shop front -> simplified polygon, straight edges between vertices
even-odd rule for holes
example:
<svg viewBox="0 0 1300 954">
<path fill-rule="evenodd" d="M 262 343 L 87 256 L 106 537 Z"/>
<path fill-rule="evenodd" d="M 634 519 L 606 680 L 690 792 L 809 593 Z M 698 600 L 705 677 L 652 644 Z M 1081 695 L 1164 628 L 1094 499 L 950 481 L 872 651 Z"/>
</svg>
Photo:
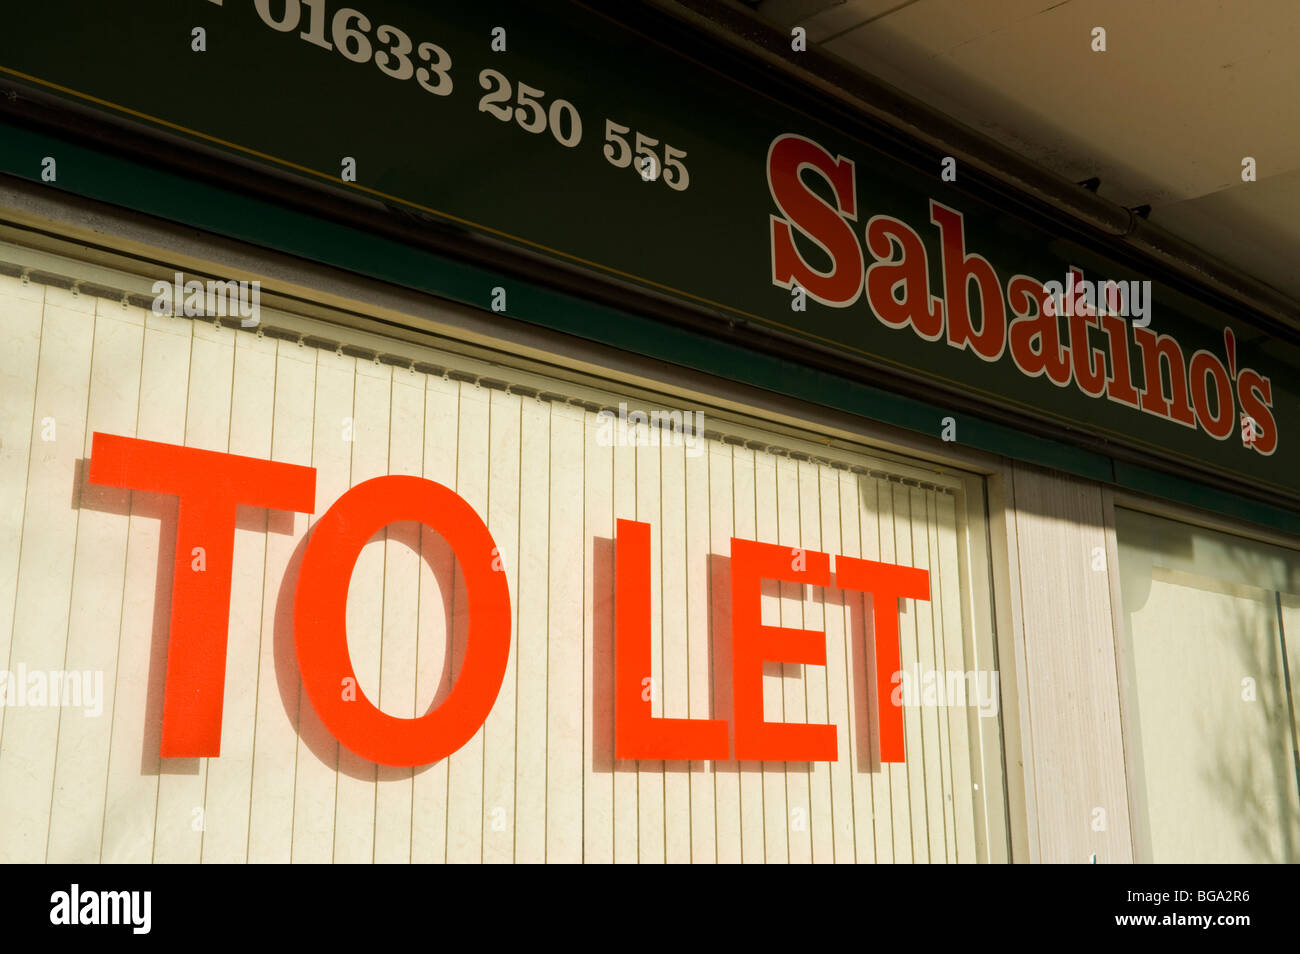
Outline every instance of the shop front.
<svg viewBox="0 0 1300 954">
<path fill-rule="evenodd" d="M 1038 206 L 706 38 L 657 3 L 607 16 L 582 6 L 440 11 L 376 0 L 365 11 L 310 2 L 195 3 L 161 3 L 121 41 L 151 50 L 151 69 L 94 72 L 89 50 L 125 28 L 107 11 L 86 15 L 55 59 L 0 39 L 0 86 L 13 91 L 0 117 L 0 489 L 0 636 L 0 859 L 39 862 L 969 862 L 1292 861 L 1300 843 L 1293 677 L 1300 657 L 1300 505 L 1296 336 L 1287 328 Z M 24 12 L 13 36 L 40 33 L 76 6 L 52 2 Z"/>
</svg>

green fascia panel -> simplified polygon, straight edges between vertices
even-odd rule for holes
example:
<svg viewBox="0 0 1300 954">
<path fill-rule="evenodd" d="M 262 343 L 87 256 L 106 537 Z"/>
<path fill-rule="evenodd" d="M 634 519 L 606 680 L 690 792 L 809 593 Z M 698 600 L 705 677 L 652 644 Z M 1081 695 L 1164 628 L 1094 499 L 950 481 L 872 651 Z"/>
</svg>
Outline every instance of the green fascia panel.
<svg viewBox="0 0 1300 954">
<path fill-rule="evenodd" d="M 504 274 L 442 257 L 398 242 L 7 123 L 0 123 L 0 172 L 40 184 L 41 159 L 57 155 L 57 182 L 47 186 L 430 294 L 484 310 L 496 285 L 508 288 L 506 316 L 839 411 L 935 437 L 945 416 L 956 418 L 957 445 L 1015 459 L 1292 532 L 1300 532 L 1300 515 L 1033 435 L 977 417 L 965 415 L 800 364 L 512 278 Z"/>
<path fill-rule="evenodd" d="M 1115 483 L 1124 488 L 1147 495 L 1263 525 L 1280 532 L 1300 535 L 1300 514 L 1263 503 L 1250 498 L 1241 497 L 1166 473 L 1121 461 L 1115 461 Z"/>
</svg>

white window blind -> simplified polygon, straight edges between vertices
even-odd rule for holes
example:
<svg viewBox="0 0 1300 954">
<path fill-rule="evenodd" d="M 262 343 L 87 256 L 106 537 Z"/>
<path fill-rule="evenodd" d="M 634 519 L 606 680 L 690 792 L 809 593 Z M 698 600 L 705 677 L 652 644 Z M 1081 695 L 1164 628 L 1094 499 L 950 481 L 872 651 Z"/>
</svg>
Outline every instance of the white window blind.
<svg viewBox="0 0 1300 954">
<path fill-rule="evenodd" d="M 973 706 L 905 708 L 906 762 L 879 765 L 869 604 L 859 595 L 786 585 L 764 588 L 763 622 L 826 631 L 827 666 L 769 666 L 764 678 L 767 719 L 837 725 L 840 760 L 809 765 L 613 761 L 613 535 L 619 517 L 652 524 L 652 646 L 656 715 L 719 718 L 714 651 L 728 624 L 726 569 L 731 536 L 927 568 L 932 601 L 900 604 L 903 670 L 992 671 L 991 623 L 973 620 L 970 559 L 985 559 L 985 540 L 968 540 L 963 482 L 925 467 L 866 456 L 708 410 L 698 454 L 683 446 L 613 446 L 599 439 L 600 408 L 654 407 L 638 395 L 524 373 L 393 340 L 379 361 L 359 346 L 321 346 L 339 328 L 263 308 L 264 336 L 199 320 L 158 316 L 137 305 L 0 274 L 0 379 L 4 405 L 0 457 L 0 666 L 103 672 L 103 714 L 96 719 L 68 707 L 0 708 L 0 861 L 634 861 L 998 861 L 1008 854 L 998 718 L 983 720 Z M 512 598 L 512 648 L 504 685 L 482 730 L 446 761 L 414 770 L 378 767 L 347 752 L 322 728 L 299 684 L 291 630 L 293 579 L 310 526 L 346 489 L 374 476 L 417 474 L 454 488 L 484 519 L 501 551 Z M 316 467 L 315 515 L 241 510 L 236 535 L 220 758 L 160 760 L 158 754 L 175 510 L 169 499 L 84 484 L 94 430 Z M 446 693 L 464 646 L 464 600 L 453 559 L 430 529 L 396 524 L 370 542 L 357 562 L 348 597 L 348 641 L 362 689 L 388 713 L 413 717 Z"/>
</svg>

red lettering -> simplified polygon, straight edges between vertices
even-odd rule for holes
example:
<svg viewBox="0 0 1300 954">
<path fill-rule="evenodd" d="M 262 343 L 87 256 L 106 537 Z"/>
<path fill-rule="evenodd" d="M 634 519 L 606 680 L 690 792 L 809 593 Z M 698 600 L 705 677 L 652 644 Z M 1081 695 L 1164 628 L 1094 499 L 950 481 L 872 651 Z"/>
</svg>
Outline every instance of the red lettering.
<svg viewBox="0 0 1300 954">
<path fill-rule="evenodd" d="M 898 612 L 898 598 L 929 601 L 930 597 L 928 570 L 841 556 L 836 558 L 836 574 L 835 585 L 842 589 L 872 594 L 881 762 L 904 762 L 904 730 L 902 709 L 891 704 L 892 688 L 901 669 Z"/>
<path fill-rule="evenodd" d="M 95 432 L 87 480 L 95 484 L 176 496 L 178 505 L 160 751 L 167 758 L 219 756 L 220 747 L 236 509 L 240 505 L 310 513 L 314 510 L 315 472 L 312 468 Z M 203 571 L 192 569 L 196 548 L 203 548 Z"/>
<path fill-rule="evenodd" d="M 866 234 L 869 251 L 879 260 L 867 268 L 866 279 L 868 302 L 879 319 L 889 327 L 901 328 L 911 323 L 916 333 L 927 340 L 936 340 L 942 335 L 944 323 L 944 308 L 942 299 L 930 296 L 926 250 L 918 235 L 902 221 L 886 216 L 875 216 L 868 223 Z M 899 250 L 899 259 L 891 260 L 895 242 Z M 901 284 L 903 293 L 901 302 L 895 292 Z"/>
<path fill-rule="evenodd" d="M 1111 358 L 1112 372 L 1107 381 L 1107 399 L 1136 408 L 1142 395 L 1136 389 L 1132 382 L 1129 347 L 1127 333 L 1127 323 L 1121 318 L 1107 316 L 1102 319 L 1102 325 L 1109 339 L 1109 349 Z"/>
<path fill-rule="evenodd" d="M 992 266 L 983 256 L 965 251 L 963 215 L 931 199 L 930 205 L 932 222 L 940 227 L 944 295 L 948 319 L 948 344 L 963 349 L 969 344 L 974 352 L 985 361 L 995 361 L 1003 354 L 1007 338 L 1007 323 L 1001 285 Z M 975 280 L 979 294 L 982 325 L 978 335 L 973 331 L 967 291 L 970 280 Z"/>
<path fill-rule="evenodd" d="M 1060 386 L 1068 385 L 1072 374 L 1069 353 L 1061 348 L 1059 320 L 1050 306 L 1051 300 L 1042 284 L 1029 276 L 1017 275 L 1008 285 L 1008 299 L 1015 315 L 1008 332 L 1009 346 L 1014 363 L 1026 376 L 1037 377 L 1046 372 L 1049 380 Z"/>
<path fill-rule="evenodd" d="M 1214 354 L 1201 350 L 1193 354 L 1190 364 L 1189 372 L 1192 400 L 1199 421 L 1203 429 L 1215 439 L 1224 440 L 1231 436 L 1236 426 L 1233 386 L 1227 370 Z M 1215 384 L 1217 415 L 1212 415 L 1210 410 L 1207 381 L 1212 378 Z"/>
<path fill-rule="evenodd" d="M 767 165 L 769 188 L 782 217 L 771 216 L 772 278 L 774 284 L 787 288 L 797 283 L 811 297 L 823 304 L 838 307 L 850 305 L 859 297 L 863 286 L 864 266 L 862 252 L 854 231 L 841 215 L 853 221 L 856 217 L 854 163 L 843 157 L 834 158 L 820 146 L 805 138 L 787 133 L 774 140 L 769 150 Z M 792 224 L 824 250 L 831 260 L 831 271 L 821 273 L 804 261 L 795 245 L 791 228 Z M 837 207 L 832 207 L 803 183 L 800 176 L 804 168 L 810 168 L 822 175 L 834 191 Z"/>
<path fill-rule="evenodd" d="M 321 721 L 339 741 L 360 756 L 385 765 L 414 766 L 435 762 L 455 752 L 475 735 L 491 709 L 504 678 L 510 647 L 510 598 L 505 573 L 493 568 L 495 544 L 488 530 L 467 502 L 443 485 L 415 476 L 393 475 L 367 480 L 347 492 L 318 520 L 304 554 L 294 604 L 295 644 L 303 685 Z M 412 720 L 382 713 L 361 691 L 349 654 L 345 622 L 348 588 L 355 562 L 367 540 L 389 523 L 415 520 L 440 533 L 456 555 L 464 577 L 468 609 L 467 645 L 461 671 L 443 704 Z M 349 679 L 356 694 L 343 693 Z"/>
<path fill-rule="evenodd" d="M 650 625 L 651 603 L 651 545 L 650 524 L 618 519 L 616 540 L 615 757 L 622 759 L 667 760 L 727 760 L 730 748 L 727 722 L 723 720 L 700 720 L 652 717 L 650 695 L 644 690 L 656 688 L 643 681 L 651 678 L 651 648 Z"/>
<path fill-rule="evenodd" d="M 1278 437 L 1276 425 L 1271 410 L 1272 400 L 1270 379 L 1262 376 L 1252 369 L 1242 369 L 1238 376 L 1237 391 L 1243 413 L 1251 418 L 1258 426 L 1256 439 L 1249 445 L 1257 452 L 1264 455 L 1271 455 L 1278 447 Z"/>
<path fill-rule="evenodd" d="M 1175 339 L 1168 335 L 1158 335 L 1146 328 L 1134 328 L 1134 339 L 1141 349 L 1144 369 L 1144 389 L 1140 404 L 1142 410 L 1196 428 L 1196 419 L 1188 397 L 1186 364 L 1182 350 Z M 1163 377 L 1160 366 L 1162 357 L 1170 369 L 1170 395 L 1166 399 Z"/>
<path fill-rule="evenodd" d="M 1088 326 L 1098 326 L 1096 310 L 1085 300 L 1076 301 L 1072 314 L 1067 320 L 1069 332 L 1069 350 L 1073 360 L 1074 376 L 1080 391 L 1091 397 L 1099 397 L 1104 393 L 1106 384 L 1106 366 L 1104 350 L 1090 347 Z M 1076 289 L 1083 282 L 1083 272 L 1072 267 L 1071 272 L 1075 277 Z M 1077 291 L 1076 298 L 1083 298 L 1085 292 Z"/>
<path fill-rule="evenodd" d="M 394 475 L 371 479 L 344 493 L 318 521 L 306 544 L 295 595 L 293 619 L 295 649 L 305 691 L 326 729 L 352 752 L 382 765 L 410 766 L 434 763 L 456 751 L 479 731 L 499 694 L 510 651 L 510 594 L 491 534 L 468 503 L 447 487 L 415 476 Z M 179 499 L 176 556 L 162 726 L 163 757 L 219 756 L 235 517 L 239 504 L 310 513 L 314 506 L 315 470 L 311 468 L 96 433 L 89 475 L 92 483 L 173 495 Z M 349 653 L 345 621 L 350 579 L 361 549 L 382 527 L 405 519 L 420 522 L 438 532 L 454 550 L 464 575 L 469 624 L 464 661 L 447 700 L 416 719 L 384 714 L 361 689 Z M 824 553 L 732 539 L 732 652 L 736 759 L 751 761 L 836 761 L 836 726 L 765 721 L 763 710 L 763 663 L 827 664 L 824 632 L 767 626 L 761 622 L 761 589 L 764 579 L 830 587 L 830 557 Z M 618 520 L 616 549 L 615 746 L 618 759 L 723 761 L 730 756 L 726 719 L 653 718 L 645 680 L 650 673 L 650 526 L 644 522 Z M 898 598 L 928 599 L 928 574 L 923 570 L 839 556 L 838 587 L 873 594 L 883 762 L 903 761 L 902 713 L 890 705 L 892 676 L 899 671 Z M 192 548 L 206 549 L 206 570 L 191 570 Z"/>
<path fill-rule="evenodd" d="M 761 586 L 763 579 L 795 582 L 824 587 L 830 583 L 828 554 L 731 538 L 733 687 L 735 758 L 739 760 L 772 761 L 837 761 L 836 729 L 834 725 L 775 723 L 764 720 L 762 669 L 764 661 L 826 665 L 826 644 L 823 632 L 766 626 L 761 623 Z M 794 569 L 795 556 L 802 556 L 805 567 Z"/>
</svg>

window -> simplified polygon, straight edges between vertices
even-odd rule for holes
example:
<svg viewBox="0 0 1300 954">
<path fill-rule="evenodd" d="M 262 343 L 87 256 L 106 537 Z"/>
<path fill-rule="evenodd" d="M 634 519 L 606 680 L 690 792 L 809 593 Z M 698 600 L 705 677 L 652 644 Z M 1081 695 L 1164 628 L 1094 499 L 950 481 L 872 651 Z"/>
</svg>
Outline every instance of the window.
<svg viewBox="0 0 1300 954">
<path fill-rule="evenodd" d="M 1294 685 L 1300 665 L 1300 552 L 1129 510 L 1116 509 L 1123 617 L 1120 662 L 1137 861 L 1158 862 L 1294 862 L 1300 859 L 1300 817 Z"/>
<path fill-rule="evenodd" d="M 0 607 L 16 619 L 0 650 L 15 668 L 103 673 L 102 718 L 62 717 L 52 706 L 0 710 L 0 861 L 714 860 L 1001 861 L 1009 854 L 1001 736 L 1003 704 L 993 647 L 982 480 L 738 412 L 677 406 L 588 375 L 557 376 L 263 308 L 261 334 L 153 313 L 135 304 L 0 275 L 0 316 L 12 344 L 0 357 L 11 412 L 0 430 Z M 414 769 L 378 768 L 340 748 L 322 728 L 298 684 L 291 621 L 297 559 L 312 524 L 348 487 L 390 472 L 423 475 L 459 492 L 485 520 L 498 544 L 513 603 L 512 652 L 502 691 L 478 736 L 443 762 Z M 727 571 L 731 537 L 926 568 L 931 599 L 899 603 L 906 761 L 880 764 L 871 606 L 858 594 L 781 584 L 762 589 L 763 623 L 826 632 L 826 666 L 769 664 L 763 677 L 768 720 L 836 724 L 840 758 L 814 764 L 613 762 L 612 753 L 613 537 L 618 517 L 651 524 L 653 712 L 697 719 L 726 714 L 725 674 L 730 620 Z M 80 475 L 95 430 L 315 467 L 316 514 L 242 512 L 235 538 L 220 758 L 160 761 L 158 738 L 175 514 L 160 499 L 86 486 Z M 347 626 L 359 687 L 386 712 L 411 718 L 446 692 L 466 642 L 464 600 L 451 554 L 428 528 L 393 524 L 364 547 L 350 581 Z M 141 294 L 149 282 L 122 274 L 122 288 Z"/>
</svg>

